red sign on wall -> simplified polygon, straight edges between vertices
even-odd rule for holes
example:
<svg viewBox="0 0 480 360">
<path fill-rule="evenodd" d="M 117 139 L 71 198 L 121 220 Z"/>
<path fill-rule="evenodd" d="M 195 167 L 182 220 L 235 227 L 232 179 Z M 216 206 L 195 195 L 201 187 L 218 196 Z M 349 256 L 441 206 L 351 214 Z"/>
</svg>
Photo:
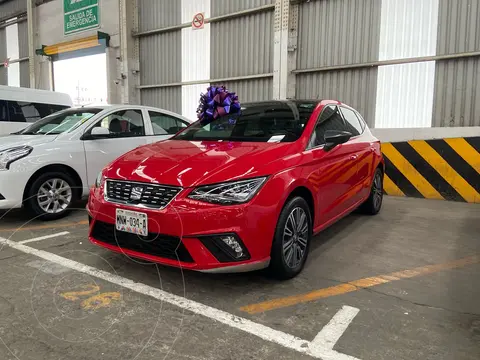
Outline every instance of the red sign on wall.
<svg viewBox="0 0 480 360">
<path fill-rule="evenodd" d="M 194 30 L 203 29 L 204 27 L 205 20 L 204 13 L 196 13 L 194 17 L 192 23 L 192 27 Z"/>
</svg>

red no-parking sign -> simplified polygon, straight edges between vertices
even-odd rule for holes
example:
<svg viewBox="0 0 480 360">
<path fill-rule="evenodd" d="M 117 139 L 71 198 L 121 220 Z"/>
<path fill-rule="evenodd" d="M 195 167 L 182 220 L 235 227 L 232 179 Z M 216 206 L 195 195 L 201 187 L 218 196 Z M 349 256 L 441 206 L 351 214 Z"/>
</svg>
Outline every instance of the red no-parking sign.
<svg viewBox="0 0 480 360">
<path fill-rule="evenodd" d="M 195 30 L 202 29 L 204 28 L 205 18 L 204 13 L 197 13 L 196 15 L 195 13 L 192 23 L 192 29 Z"/>
</svg>

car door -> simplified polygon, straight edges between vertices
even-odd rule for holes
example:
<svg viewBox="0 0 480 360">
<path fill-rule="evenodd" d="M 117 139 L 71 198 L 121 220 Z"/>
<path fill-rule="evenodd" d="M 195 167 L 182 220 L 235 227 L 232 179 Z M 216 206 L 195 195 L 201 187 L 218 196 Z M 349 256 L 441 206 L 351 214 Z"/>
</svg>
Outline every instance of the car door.
<svg viewBox="0 0 480 360">
<path fill-rule="evenodd" d="M 97 122 L 85 133 L 83 142 L 84 146 L 86 162 L 87 175 L 89 186 L 93 184 L 98 174 L 106 165 L 127 152 L 139 146 L 148 144 L 145 129 L 145 120 L 141 109 L 135 108 L 118 110 L 113 111 Z M 110 134 L 100 138 L 92 138 L 90 134 L 93 127 L 102 127 L 109 130 Z"/>
<path fill-rule="evenodd" d="M 372 147 L 370 143 L 370 139 L 363 135 L 366 125 L 359 120 L 357 114 L 354 110 L 344 106 L 340 106 L 340 110 L 344 117 L 348 132 L 352 133 L 352 137 L 350 141 L 352 147 L 358 158 L 358 163 L 356 183 L 352 191 L 354 192 L 356 201 L 359 201 L 368 196 L 370 190 L 373 170 L 372 170 L 374 159 L 374 154 L 372 151 Z"/>
<path fill-rule="evenodd" d="M 345 122 L 336 105 L 327 105 L 323 109 L 312 134 L 312 138 L 309 145 L 310 151 L 310 158 L 308 178 L 311 188 L 315 191 L 314 195 L 319 205 L 318 214 L 315 225 L 316 227 L 328 224 L 351 207 L 354 202 L 352 191 L 357 179 L 357 156 L 350 142 L 338 145 L 330 150 L 324 149 L 325 142 L 324 135 L 327 130 L 345 131 Z"/>
<path fill-rule="evenodd" d="M 171 137 L 189 125 L 186 121 L 165 113 L 157 111 L 149 110 L 148 114 L 152 127 L 153 132 L 153 136 L 149 137 L 148 142 L 151 143 L 156 142 L 167 139 Z"/>
</svg>

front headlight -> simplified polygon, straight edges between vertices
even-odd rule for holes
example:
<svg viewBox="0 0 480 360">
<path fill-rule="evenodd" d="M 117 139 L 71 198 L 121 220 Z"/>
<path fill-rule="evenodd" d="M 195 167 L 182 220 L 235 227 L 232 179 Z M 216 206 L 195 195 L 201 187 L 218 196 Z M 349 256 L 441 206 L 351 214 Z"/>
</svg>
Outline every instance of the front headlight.
<svg viewBox="0 0 480 360">
<path fill-rule="evenodd" d="M 97 188 L 101 187 L 104 181 L 103 170 L 97 175 L 97 177 L 95 183 L 95 187 Z"/>
<path fill-rule="evenodd" d="M 194 189 L 188 196 L 190 198 L 206 202 L 225 205 L 245 203 L 251 200 L 261 187 L 267 178 L 265 177 L 232 182 L 203 186 Z"/>
<path fill-rule="evenodd" d="M 8 170 L 11 163 L 20 159 L 28 155 L 32 152 L 33 148 L 29 146 L 19 146 L 21 147 L 16 147 L 1 151 L 0 152 L 0 171 Z"/>
</svg>

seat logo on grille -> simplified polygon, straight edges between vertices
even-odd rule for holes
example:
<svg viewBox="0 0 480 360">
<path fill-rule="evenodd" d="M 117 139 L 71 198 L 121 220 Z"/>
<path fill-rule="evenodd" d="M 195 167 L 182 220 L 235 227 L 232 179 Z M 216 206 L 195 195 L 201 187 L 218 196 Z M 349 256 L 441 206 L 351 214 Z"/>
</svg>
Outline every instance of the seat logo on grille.
<svg viewBox="0 0 480 360">
<path fill-rule="evenodd" d="M 131 191 L 130 198 L 130 200 L 140 200 L 142 197 L 144 189 L 143 187 L 133 187 Z"/>
</svg>

